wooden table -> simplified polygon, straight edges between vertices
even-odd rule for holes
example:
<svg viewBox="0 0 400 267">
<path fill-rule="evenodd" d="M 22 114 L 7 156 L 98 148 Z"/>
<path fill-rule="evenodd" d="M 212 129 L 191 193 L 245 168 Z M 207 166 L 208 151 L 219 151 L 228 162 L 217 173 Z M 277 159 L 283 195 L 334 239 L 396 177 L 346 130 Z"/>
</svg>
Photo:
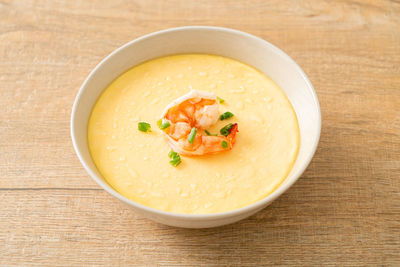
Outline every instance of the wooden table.
<svg viewBox="0 0 400 267">
<path fill-rule="evenodd" d="M 310 1 L 245 1 L 223 0 L 193 1 L 183 0 L 161 1 L 16 1 L 0 0 L 0 265 L 80 266 L 85 265 L 131 265 L 232 266 L 291 265 L 322 266 L 400 265 L 400 3 L 396 1 L 346 1 L 342 0 Z M 270 206 L 250 218 L 235 224 L 213 229 L 193 230 L 168 227 L 144 219 L 101 189 L 84 171 L 73 150 L 69 133 L 69 122 L 72 103 L 83 80 L 99 61 L 119 46 L 141 35 L 165 28 L 183 25 L 216 25 L 239 29 L 261 37 L 280 47 L 296 60 L 308 75 L 318 94 L 322 110 L 323 124 L 320 144 L 313 161 L 300 180 L 287 192 Z"/>
</svg>

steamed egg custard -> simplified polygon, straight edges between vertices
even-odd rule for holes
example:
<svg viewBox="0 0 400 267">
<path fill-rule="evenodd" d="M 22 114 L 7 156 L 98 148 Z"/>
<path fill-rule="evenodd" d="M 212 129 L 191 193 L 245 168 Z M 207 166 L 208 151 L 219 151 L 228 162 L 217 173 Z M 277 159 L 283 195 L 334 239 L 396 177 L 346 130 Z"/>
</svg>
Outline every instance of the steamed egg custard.
<svg viewBox="0 0 400 267">
<path fill-rule="evenodd" d="M 107 182 L 119 193 L 136 202 L 160 210 L 190 214 L 205 214 L 232 210 L 249 205 L 271 194 L 286 178 L 295 162 L 299 146 L 299 129 L 295 112 L 283 91 L 268 77 L 256 69 L 241 62 L 221 56 L 198 54 L 181 54 L 154 59 L 133 67 L 113 81 L 102 93 L 94 106 L 88 122 L 88 145 L 94 163 Z"/>
</svg>

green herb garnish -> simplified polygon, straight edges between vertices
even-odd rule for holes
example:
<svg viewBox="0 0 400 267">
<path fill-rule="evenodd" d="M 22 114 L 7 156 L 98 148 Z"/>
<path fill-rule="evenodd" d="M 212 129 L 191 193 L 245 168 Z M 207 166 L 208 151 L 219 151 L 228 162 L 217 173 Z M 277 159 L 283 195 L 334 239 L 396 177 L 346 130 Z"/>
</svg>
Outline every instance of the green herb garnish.
<svg viewBox="0 0 400 267">
<path fill-rule="evenodd" d="M 162 130 L 164 130 L 170 126 L 171 125 L 169 121 L 167 120 L 159 119 L 157 122 L 158 127 Z"/>
<path fill-rule="evenodd" d="M 225 102 L 225 100 L 217 96 L 217 100 L 218 100 L 220 104 L 221 102 L 221 104 Z"/>
<path fill-rule="evenodd" d="M 217 136 L 217 134 L 213 134 L 206 130 L 205 129 L 205 133 L 209 136 Z"/>
<path fill-rule="evenodd" d="M 172 159 L 169 161 L 171 165 L 175 167 L 181 163 L 181 159 L 179 154 L 171 150 L 168 154 L 168 156 Z"/>
<path fill-rule="evenodd" d="M 179 156 L 179 154 L 174 151 L 171 150 L 168 154 L 169 157 L 172 158 Z"/>
<path fill-rule="evenodd" d="M 149 123 L 145 122 L 139 122 L 138 125 L 138 130 L 144 132 L 150 132 L 151 130 L 151 125 Z"/>
<path fill-rule="evenodd" d="M 225 150 L 228 146 L 228 143 L 226 141 L 222 141 L 221 144 L 221 145 Z"/>
<path fill-rule="evenodd" d="M 219 119 L 222 121 L 223 120 L 228 119 L 234 116 L 234 114 L 228 111 L 226 112 L 222 114 L 221 114 Z"/>
<path fill-rule="evenodd" d="M 178 155 L 179 156 L 170 160 L 170 164 L 175 167 L 179 165 L 181 162 L 180 156 Z"/>
<path fill-rule="evenodd" d="M 234 124 L 230 123 L 228 124 L 222 128 L 220 129 L 220 133 L 225 136 L 228 136 L 230 133 L 230 131 L 233 126 L 233 125 Z"/>
<path fill-rule="evenodd" d="M 188 142 L 191 144 L 193 144 L 195 137 L 197 133 L 197 130 L 194 126 L 191 130 L 191 131 L 188 137 Z"/>
</svg>

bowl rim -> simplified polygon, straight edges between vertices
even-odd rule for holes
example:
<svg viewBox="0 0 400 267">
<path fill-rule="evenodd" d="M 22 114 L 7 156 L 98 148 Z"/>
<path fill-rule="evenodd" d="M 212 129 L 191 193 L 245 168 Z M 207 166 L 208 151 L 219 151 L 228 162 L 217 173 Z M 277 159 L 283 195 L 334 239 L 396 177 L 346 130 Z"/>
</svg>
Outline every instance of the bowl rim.
<svg viewBox="0 0 400 267">
<path fill-rule="evenodd" d="M 213 219 L 217 219 L 233 217 L 251 211 L 264 208 L 266 204 L 270 203 L 287 191 L 300 177 L 310 163 L 316 151 L 319 142 L 321 130 L 321 113 L 318 98 L 314 88 L 305 73 L 293 59 L 280 49 L 274 45 L 261 38 L 245 32 L 225 27 L 211 26 L 184 26 L 180 27 L 169 28 L 157 31 L 141 36 L 121 46 L 102 59 L 90 73 L 82 84 L 74 101 L 72 109 L 70 125 L 70 133 L 74 149 L 80 161 L 84 168 L 94 181 L 110 194 L 125 203 L 138 209 L 161 216 L 197 221 L 205 221 Z M 160 34 L 167 34 L 172 32 L 187 31 L 219 31 L 242 36 L 247 39 L 252 39 L 262 43 L 272 49 L 275 53 L 289 61 L 300 74 L 307 85 L 311 93 L 318 112 L 316 121 L 318 130 L 317 135 L 312 145 L 311 153 L 308 154 L 304 162 L 297 172 L 293 174 L 293 178 L 285 184 L 281 185 L 269 195 L 249 205 L 239 208 L 227 211 L 203 214 L 189 214 L 159 210 L 148 206 L 143 205 L 127 198 L 119 193 L 94 173 L 83 158 L 76 140 L 74 122 L 77 116 L 77 106 L 86 86 L 93 78 L 97 70 L 101 68 L 103 64 L 119 52 L 136 43 L 153 37 Z"/>
</svg>

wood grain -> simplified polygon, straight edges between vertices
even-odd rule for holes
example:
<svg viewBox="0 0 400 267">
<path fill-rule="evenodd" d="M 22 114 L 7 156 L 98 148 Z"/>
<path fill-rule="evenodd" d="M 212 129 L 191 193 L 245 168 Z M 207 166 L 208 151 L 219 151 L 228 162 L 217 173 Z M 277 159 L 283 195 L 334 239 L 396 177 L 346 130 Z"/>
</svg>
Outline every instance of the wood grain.
<svg viewBox="0 0 400 267">
<path fill-rule="evenodd" d="M 263 265 L 324 266 L 400 266 L 400 3 L 396 1 L 347 1 L 343 0 L 305 1 L 222 0 L 190 1 L 179 0 L 165 1 L 65 1 L 3 1 L 0 6 L 0 265 L 77 266 L 87 265 L 188 266 L 259 266 Z M 99 188 L 85 173 L 73 151 L 69 134 L 69 121 L 72 103 L 80 85 L 91 70 L 102 58 L 121 45 L 144 34 L 169 27 L 183 25 L 217 25 L 239 29 L 259 36 L 280 47 L 296 60 L 309 76 L 319 96 L 323 119 L 321 142 L 314 159 L 302 178 L 286 193 L 269 207 L 244 221 L 220 228 L 200 230 L 177 229 L 157 224 L 140 217 Z"/>
</svg>

